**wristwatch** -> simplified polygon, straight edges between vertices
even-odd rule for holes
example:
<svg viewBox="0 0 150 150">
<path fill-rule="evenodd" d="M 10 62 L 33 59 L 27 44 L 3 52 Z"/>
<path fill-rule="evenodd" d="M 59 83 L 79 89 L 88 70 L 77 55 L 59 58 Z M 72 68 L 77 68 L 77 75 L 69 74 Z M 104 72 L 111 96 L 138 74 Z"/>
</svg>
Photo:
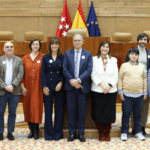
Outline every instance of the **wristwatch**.
<svg viewBox="0 0 150 150">
<path fill-rule="evenodd" d="M 112 84 L 108 83 L 109 86 L 112 87 L 113 87 Z"/>
</svg>

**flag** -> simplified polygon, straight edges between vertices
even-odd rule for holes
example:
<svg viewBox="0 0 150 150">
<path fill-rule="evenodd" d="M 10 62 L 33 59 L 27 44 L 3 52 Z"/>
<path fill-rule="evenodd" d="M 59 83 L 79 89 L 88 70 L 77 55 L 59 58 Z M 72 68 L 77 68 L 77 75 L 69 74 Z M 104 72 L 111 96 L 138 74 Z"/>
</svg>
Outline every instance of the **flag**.
<svg viewBox="0 0 150 150">
<path fill-rule="evenodd" d="M 84 17 L 83 10 L 82 9 L 81 0 L 79 0 L 78 10 L 77 11 L 72 25 L 71 29 L 76 29 L 83 28 L 87 30 L 86 23 Z"/>
<path fill-rule="evenodd" d="M 98 23 L 97 18 L 95 12 L 94 6 L 93 5 L 93 1 L 91 1 L 91 5 L 87 19 L 86 23 L 90 38 L 91 37 L 97 37 L 101 36 L 101 35 Z"/>
<path fill-rule="evenodd" d="M 67 1 L 65 0 L 65 4 L 63 10 L 59 23 L 56 33 L 56 35 L 54 36 L 59 37 L 67 37 L 67 31 L 71 28 L 71 24 L 72 25 L 70 16 L 68 7 L 67 6 Z"/>
</svg>

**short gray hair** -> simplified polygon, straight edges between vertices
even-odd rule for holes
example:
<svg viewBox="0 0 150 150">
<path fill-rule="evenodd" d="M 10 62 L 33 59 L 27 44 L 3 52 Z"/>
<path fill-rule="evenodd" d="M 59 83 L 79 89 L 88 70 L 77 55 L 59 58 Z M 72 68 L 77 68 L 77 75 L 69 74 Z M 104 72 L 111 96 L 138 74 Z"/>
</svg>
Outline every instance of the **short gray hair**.
<svg viewBox="0 0 150 150">
<path fill-rule="evenodd" d="M 76 32 L 73 36 L 73 40 L 75 36 L 80 35 L 82 40 L 84 40 L 84 38 L 81 34 L 77 33 Z"/>
</svg>

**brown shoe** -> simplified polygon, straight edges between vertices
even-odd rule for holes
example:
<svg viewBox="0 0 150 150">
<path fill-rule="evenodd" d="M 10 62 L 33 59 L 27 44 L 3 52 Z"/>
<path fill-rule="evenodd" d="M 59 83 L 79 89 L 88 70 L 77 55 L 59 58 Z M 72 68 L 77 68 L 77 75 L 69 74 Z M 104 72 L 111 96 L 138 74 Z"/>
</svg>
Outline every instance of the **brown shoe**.
<svg viewBox="0 0 150 150">
<path fill-rule="evenodd" d="M 110 135 L 111 123 L 106 123 L 105 126 L 105 141 L 110 141 Z"/>
<path fill-rule="evenodd" d="M 104 124 L 98 123 L 96 123 L 96 126 L 98 130 L 99 136 L 99 141 L 105 141 L 104 134 Z"/>
</svg>

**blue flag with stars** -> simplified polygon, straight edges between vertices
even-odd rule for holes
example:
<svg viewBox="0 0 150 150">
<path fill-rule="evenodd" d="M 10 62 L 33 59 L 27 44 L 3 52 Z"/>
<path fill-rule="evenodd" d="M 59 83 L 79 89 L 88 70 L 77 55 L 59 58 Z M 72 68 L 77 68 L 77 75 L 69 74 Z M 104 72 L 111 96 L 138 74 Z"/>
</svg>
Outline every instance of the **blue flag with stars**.
<svg viewBox="0 0 150 150">
<path fill-rule="evenodd" d="M 99 27 L 97 20 L 96 13 L 95 15 L 95 10 L 93 5 L 93 1 L 91 1 L 91 5 L 87 19 L 86 24 L 89 34 L 89 37 L 97 37 L 101 36 L 100 30 Z"/>
</svg>

